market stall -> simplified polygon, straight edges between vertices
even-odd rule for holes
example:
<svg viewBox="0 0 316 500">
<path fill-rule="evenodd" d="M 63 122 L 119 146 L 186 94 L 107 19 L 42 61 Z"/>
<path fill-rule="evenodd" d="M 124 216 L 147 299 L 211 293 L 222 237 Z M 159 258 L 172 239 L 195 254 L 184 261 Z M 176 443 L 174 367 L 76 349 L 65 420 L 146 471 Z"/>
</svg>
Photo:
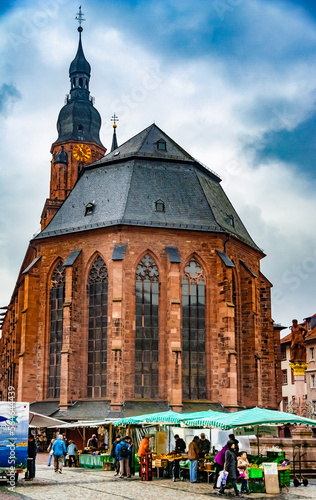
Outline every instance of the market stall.
<svg viewBox="0 0 316 500">
<path fill-rule="evenodd" d="M 267 451 L 267 456 L 263 457 L 259 455 L 259 444 L 260 426 L 265 425 L 271 425 L 291 423 L 311 425 L 315 425 L 315 420 L 288 413 L 265 409 L 256 407 L 252 409 L 214 416 L 198 416 L 194 419 L 183 419 L 182 425 L 195 427 L 198 426 L 219 428 L 223 430 L 228 430 L 251 426 L 256 428 L 258 452 L 258 456 L 249 456 L 249 461 L 251 465 L 249 469 L 249 482 L 250 490 L 256 492 L 268 492 L 267 483 L 274 485 L 268 493 L 275 493 L 278 487 L 288 487 L 290 483 L 290 470 L 289 463 L 281 449 L 276 448 Z M 275 476 L 273 479 L 269 476 Z"/>
<path fill-rule="evenodd" d="M 65 431 L 72 432 L 76 430 L 82 444 L 78 446 L 79 450 L 76 456 L 79 466 L 85 468 L 90 468 L 107 470 L 111 470 L 111 466 L 113 461 L 110 457 L 110 451 L 112 444 L 112 430 L 115 419 L 109 419 L 105 420 L 85 421 L 72 422 L 68 423 L 63 422 L 59 427 L 61 431 Z M 108 438 L 108 443 L 101 443 L 97 450 L 85 445 L 87 444 L 86 431 L 90 429 L 95 429 L 99 430 L 107 428 Z M 66 459 L 66 465 L 67 463 L 67 457 Z"/>
</svg>

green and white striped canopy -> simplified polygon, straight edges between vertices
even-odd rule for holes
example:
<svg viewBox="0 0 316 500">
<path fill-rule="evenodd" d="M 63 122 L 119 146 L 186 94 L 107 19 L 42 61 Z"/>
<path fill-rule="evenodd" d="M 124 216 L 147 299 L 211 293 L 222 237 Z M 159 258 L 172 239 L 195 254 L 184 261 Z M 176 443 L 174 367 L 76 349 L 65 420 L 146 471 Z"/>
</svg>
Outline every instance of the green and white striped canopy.
<svg viewBox="0 0 316 500">
<path fill-rule="evenodd" d="M 216 416 L 227 415 L 223 413 L 209 410 L 207 411 L 198 412 L 182 413 L 175 412 L 171 411 L 154 413 L 136 416 L 127 417 L 117 420 L 114 424 L 115 426 L 132 424 L 137 425 L 146 424 L 153 424 L 180 425 L 184 420 L 189 421 L 190 419 L 194 419 L 211 418 L 209 417 L 215 418 Z"/>
<path fill-rule="evenodd" d="M 197 414 L 197 418 L 193 419 L 183 419 L 183 425 L 190 427 L 202 427 L 200 426 L 219 428 L 223 430 L 227 430 L 238 427 L 271 424 L 299 423 L 300 424 L 316 425 L 316 420 L 303 417 L 294 414 L 271 410 L 256 407 L 251 409 L 225 414 L 225 413 L 215 416 L 205 417 L 204 415 L 201 419 Z"/>
</svg>

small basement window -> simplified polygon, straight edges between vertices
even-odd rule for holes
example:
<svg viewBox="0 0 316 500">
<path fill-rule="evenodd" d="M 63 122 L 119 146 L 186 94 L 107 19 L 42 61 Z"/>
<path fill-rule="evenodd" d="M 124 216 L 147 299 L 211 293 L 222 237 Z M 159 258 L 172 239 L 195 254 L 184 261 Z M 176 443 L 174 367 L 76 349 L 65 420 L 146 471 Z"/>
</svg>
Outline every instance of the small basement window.
<svg viewBox="0 0 316 500">
<path fill-rule="evenodd" d="M 155 211 L 158 212 L 165 212 L 165 205 L 163 201 L 161 200 L 157 200 L 155 203 Z"/>
<path fill-rule="evenodd" d="M 85 216 L 92 215 L 94 213 L 95 205 L 92 203 L 88 203 L 85 208 Z"/>
<path fill-rule="evenodd" d="M 160 151 L 165 151 L 167 150 L 166 146 L 166 142 L 162 139 L 160 139 L 157 143 L 157 149 Z"/>
</svg>

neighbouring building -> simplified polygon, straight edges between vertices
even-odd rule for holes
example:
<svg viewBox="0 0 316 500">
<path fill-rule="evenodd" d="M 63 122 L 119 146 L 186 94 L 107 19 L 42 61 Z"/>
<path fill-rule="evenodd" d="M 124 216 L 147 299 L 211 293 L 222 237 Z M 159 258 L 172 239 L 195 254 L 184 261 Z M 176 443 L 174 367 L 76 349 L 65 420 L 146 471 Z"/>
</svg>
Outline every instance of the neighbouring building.
<svg viewBox="0 0 316 500">
<path fill-rule="evenodd" d="M 305 327 L 307 331 L 306 338 L 306 359 L 308 366 L 305 376 L 305 400 L 312 403 L 316 414 L 316 314 L 312 316 L 305 318 L 301 325 Z M 290 357 L 291 333 L 281 339 L 281 370 L 282 392 L 282 400 L 280 404 L 280 411 L 287 411 L 288 404 L 293 400 L 295 400 L 295 389 L 293 372 L 290 367 Z"/>
<path fill-rule="evenodd" d="M 79 47 L 69 69 L 70 92 L 58 118 L 58 137 L 52 146 L 50 193 L 41 215 L 41 231 L 30 243 L 2 324 L 0 389 L 2 399 L 6 399 L 9 385 L 16 386 L 18 400 L 31 401 L 33 410 L 67 419 L 87 419 L 170 408 L 175 410 L 204 409 L 223 405 L 229 408 L 260 406 L 277 409 L 281 398 L 279 379 L 280 367 L 279 331 L 274 329 L 271 313 L 271 282 L 260 272 L 260 261 L 265 255 L 252 239 L 223 190 L 218 175 L 201 164 L 156 125 L 151 125 L 118 147 L 115 127 L 111 151 L 107 155 L 99 136 L 101 118 L 90 95 L 90 65 L 84 56 L 79 27 Z"/>
</svg>

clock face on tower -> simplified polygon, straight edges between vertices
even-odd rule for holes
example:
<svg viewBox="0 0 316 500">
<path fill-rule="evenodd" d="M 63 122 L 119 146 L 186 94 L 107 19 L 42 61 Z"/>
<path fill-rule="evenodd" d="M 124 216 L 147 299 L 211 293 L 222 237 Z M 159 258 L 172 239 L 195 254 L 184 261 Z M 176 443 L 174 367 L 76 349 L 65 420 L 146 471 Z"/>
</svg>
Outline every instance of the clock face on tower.
<svg viewBox="0 0 316 500">
<path fill-rule="evenodd" d="M 84 144 L 76 144 L 73 149 L 73 155 L 76 160 L 81 161 L 86 161 L 90 159 L 91 155 L 91 151 L 90 147 Z"/>
</svg>

